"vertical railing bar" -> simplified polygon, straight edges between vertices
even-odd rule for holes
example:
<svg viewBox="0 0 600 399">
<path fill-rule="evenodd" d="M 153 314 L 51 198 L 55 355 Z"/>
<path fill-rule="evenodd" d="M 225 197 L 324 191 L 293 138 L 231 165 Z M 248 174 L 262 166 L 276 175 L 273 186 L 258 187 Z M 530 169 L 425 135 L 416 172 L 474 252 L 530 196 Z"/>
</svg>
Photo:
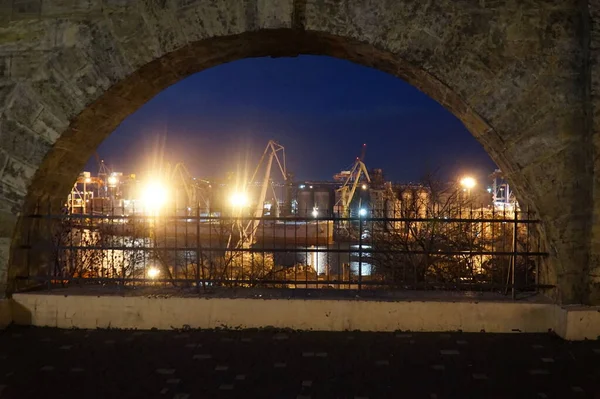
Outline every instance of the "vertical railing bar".
<svg viewBox="0 0 600 399">
<path fill-rule="evenodd" d="M 294 288 L 298 288 L 298 261 L 299 255 L 298 257 L 299 252 L 296 252 L 298 248 L 297 239 L 297 220 L 295 217 L 294 222 L 294 247 L 296 250 L 294 253 L 294 266 L 293 264 L 294 270 Z"/>
<path fill-rule="evenodd" d="M 202 284 L 204 291 L 206 288 L 206 281 L 205 277 L 203 261 L 202 242 L 200 237 L 201 231 L 200 206 L 199 202 L 197 205 L 196 236 L 196 245 L 197 267 L 196 269 L 197 273 L 197 284 L 198 294 L 200 291 L 199 283 L 198 278 L 201 272 L 202 278 Z"/>
<path fill-rule="evenodd" d="M 48 199 L 47 209 L 47 213 L 49 217 L 47 222 L 49 232 L 51 235 L 52 227 L 54 223 L 50 217 L 52 213 L 50 199 Z M 48 268 L 47 277 L 48 275 L 47 282 L 47 289 L 51 291 L 52 285 L 52 274 Z M 61 236 L 63 228 L 64 221 L 60 220 L 56 222 L 62 224 L 59 228 L 59 240 L 63 240 Z M 73 236 L 72 231 L 69 231 L 70 243 L 72 247 L 73 244 Z M 56 272 L 53 274 L 58 274 L 59 278 L 62 274 L 62 270 Z M 71 270 L 73 269 L 72 262 L 71 264 Z M 71 263 L 73 257 L 71 253 Z M 42 230 L 42 234 L 44 234 L 43 229 Z M 59 244 L 60 249 L 61 244 Z M 58 266 L 60 267 L 60 263 Z M 41 224 L 44 222 L 40 223 Z"/>
<path fill-rule="evenodd" d="M 316 288 L 318 288 L 321 286 L 319 285 L 320 277 L 319 268 L 320 254 L 318 251 L 316 254 L 316 267 L 315 265 L 316 273 Z M 316 248 L 319 249 L 319 239 L 318 235 L 319 231 L 319 220 L 317 219 L 315 223 L 316 240 L 315 245 Z M 307 224 L 305 231 L 306 238 L 306 242 L 308 242 L 309 238 L 309 228 L 308 230 L 309 225 Z"/>
<path fill-rule="evenodd" d="M 515 206 L 514 213 L 513 239 L 513 247 L 512 266 L 511 275 L 512 289 L 511 291 L 513 300 L 516 299 L 516 286 L 515 288 L 516 283 L 515 279 L 516 265 L 518 253 L 518 244 L 517 240 L 518 224 L 518 212 Z"/>
<path fill-rule="evenodd" d="M 363 252 L 362 254 L 363 236 L 363 217 L 359 217 L 359 265 L 358 272 L 359 270 L 358 283 L 358 290 L 361 291 L 362 289 L 362 260 Z"/>
</svg>

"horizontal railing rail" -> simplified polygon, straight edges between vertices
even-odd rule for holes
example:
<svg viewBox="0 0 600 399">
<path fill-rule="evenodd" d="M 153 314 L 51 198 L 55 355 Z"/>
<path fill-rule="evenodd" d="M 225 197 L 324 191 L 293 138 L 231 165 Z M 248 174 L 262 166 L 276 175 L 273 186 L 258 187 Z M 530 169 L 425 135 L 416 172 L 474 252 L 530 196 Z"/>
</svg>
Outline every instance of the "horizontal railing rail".
<svg viewBox="0 0 600 399">
<path fill-rule="evenodd" d="M 417 217 L 338 217 L 333 216 L 319 217 L 261 217 L 245 216 L 241 217 L 227 216 L 199 216 L 171 215 L 155 216 L 133 215 L 96 215 L 68 214 L 44 215 L 32 214 L 27 217 L 34 219 L 49 219 L 80 220 L 93 219 L 102 220 L 121 220 L 125 219 L 129 221 L 140 220 L 144 221 L 163 220 L 205 221 L 234 221 L 238 220 L 249 221 L 280 221 L 291 222 L 324 221 L 369 222 L 433 222 L 456 223 L 474 223 L 483 221 L 494 223 L 513 223 L 515 220 L 503 218 L 469 218 L 425 217 L 421 218 Z M 519 219 L 518 224 L 537 224 L 541 222 L 539 219 Z"/>
<path fill-rule="evenodd" d="M 364 248 L 360 250 L 363 254 L 375 253 L 386 254 L 396 253 L 399 254 L 409 254 L 439 256 L 457 255 L 506 256 L 512 256 L 515 252 L 507 251 L 471 251 L 467 250 L 461 251 L 439 251 L 407 250 L 397 249 L 391 250 L 380 250 L 368 248 Z M 348 253 L 349 249 L 329 248 L 312 248 L 304 250 L 300 249 L 259 247 L 257 248 L 240 248 L 230 249 L 226 247 L 203 247 L 202 251 L 231 251 L 251 253 L 262 253 L 266 252 L 281 253 L 299 252 L 330 253 Z M 83 249 L 90 250 L 131 250 L 150 251 L 159 249 L 165 251 L 188 251 L 196 247 L 141 247 L 134 246 L 130 247 L 116 246 L 67 246 L 60 247 L 64 250 L 79 250 Z M 518 252 L 519 255 L 538 256 L 548 256 L 547 252 Z M 21 248 L 31 249 L 32 245 L 22 245 Z M 359 252 L 357 248 L 355 252 Z"/>
</svg>

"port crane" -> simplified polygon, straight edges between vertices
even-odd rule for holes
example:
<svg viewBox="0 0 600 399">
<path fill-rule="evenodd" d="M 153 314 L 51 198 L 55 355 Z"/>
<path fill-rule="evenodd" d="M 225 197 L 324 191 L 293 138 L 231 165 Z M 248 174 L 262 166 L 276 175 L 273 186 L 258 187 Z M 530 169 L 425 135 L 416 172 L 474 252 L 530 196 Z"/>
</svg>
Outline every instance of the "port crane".
<svg viewBox="0 0 600 399">
<path fill-rule="evenodd" d="M 83 172 L 78 176 L 68 197 L 68 202 L 72 213 L 75 208 L 81 208 L 83 213 L 85 213 L 87 209 L 87 203 L 89 199 L 94 197 L 93 192 L 89 193 L 88 189 L 91 185 L 95 185 L 99 188 L 105 184 L 103 180 L 97 177 L 91 176 L 89 172 Z M 83 190 L 81 192 L 77 186 L 81 184 L 83 186 Z"/>
<path fill-rule="evenodd" d="M 166 165 L 165 177 L 166 175 L 171 182 L 180 182 L 185 194 L 186 200 L 185 207 L 193 206 L 194 208 L 202 204 L 206 210 L 210 209 L 209 199 L 201 193 L 202 189 L 198 183 L 209 183 L 204 180 L 197 181 L 199 180 L 194 179 L 187 168 L 184 163 L 181 162 L 176 164 L 172 169 L 170 164 Z"/>
<path fill-rule="evenodd" d="M 98 196 L 106 196 L 108 187 L 107 184 L 108 178 L 111 174 L 110 170 L 105 164 L 104 160 L 102 160 L 97 152 L 95 152 L 95 156 L 98 166 L 98 183 L 97 188 L 98 192 Z"/>
<path fill-rule="evenodd" d="M 252 176 L 243 189 L 245 194 L 247 194 L 250 186 L 254 184 L 259 174 L 261 167 L 264 167 L 264 173 L 260 192 L 256 202 L 251 202 L 255 207 L 251 214 L 253 220 L 248 221 L 245 226 L 241 224 L 241 220 L 236 220 L 237 229 L 240 233 L 240 241 L 237 246 L 252 245 L 255 241 L 256 233 L 260 224 L 260 219 L 263 215 L 264 211 L 264 204 L 269 186 L 273 191 L 274 197 L 276 197 L 272 184 L 271 175 L 274 160 L 285 182 L 287 182 L 288 176 L 286 169 L 285 152 L 285 147 L 270 139 L 256 167 Z"/>
<path fill-rule="evenodd" d="M 346 174 L 344 183 L 340 188 L 336 190 L 339 196 L 339 200 L 337 201 L 336 206 L 341 217 L 346 218 L 350 216 L 350 206 L 362 177 L 366 179 L 367 183 L 371 183 L 371 180 L 368 171 L 364 162 L 363 163 L 366 149 L 366 144 L 363 144 L 361 156 L 357 157 L 351 169 Z"/>
<path fill-rule="evenodd" d="M 503 210 L 510 209 L 514 206 L 519 207 L 515 197 L 514 193 L 511 189 L 509 184 L 506 180 L 504 175 L 501 169 L 496 169 L 490 176 L 493 182 L 491 189 L 492 197 L 492 203 L 494 207 Z"/>
</svg>

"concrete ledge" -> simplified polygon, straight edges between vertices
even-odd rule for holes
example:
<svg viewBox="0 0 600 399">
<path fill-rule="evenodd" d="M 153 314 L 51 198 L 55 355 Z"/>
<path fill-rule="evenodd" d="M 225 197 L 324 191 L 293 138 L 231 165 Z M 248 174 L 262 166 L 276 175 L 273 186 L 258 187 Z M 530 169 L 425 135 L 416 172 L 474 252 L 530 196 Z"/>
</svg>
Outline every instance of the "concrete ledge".
<svg viewBox="0 0 600 399">
<path fill-rule="evenodd" d="M 559 319 L 558 326 L 563 330 L 558 334 L 566 340 L 583 340 L 588 339 L 593 340 L 600 339 L 600 307 L 567 306 L 561 309 L 563 313 Z"/>
<path fill-rule="evenodd" d="M 0 299 L 0 329 L 5 327 L 11 324 L 13 320 L 12 315 L 12 310 L 14 305 L 12 299 Z"/>
<path fill-rule="evenodd" d="M 560 307 L 551 303 L 491 301 L 387 301 L 365 300 L 213 298 L 126 296 L 58 295 L 39 293 L 22 293 L 13 295 L 12 318 L 15 324 L 64 328 L 79 328 L 158 329 L 165 330 L 184 327 L 208 329 L 217 328 L 256 328 L 271 327 L 304 330 L 335 331 L 353 330 L 370 331 L 451 331 L 508 333 L 512 332 L 539 333 L 554 331 L 563 338 L 570 340 L 596 339 L 600 334 L 600 308 L 580 307 Z"/>
<path fill-rule="evenodd" d="M 337 331 L 346 330 L 381 331 L 408 330 L 413 331 L 461 331 L 477 332 L 484 330 L 488 332 L 546 332 L 555 327 L 555 305 L 532 303 L 417 301 L 305 300 L 299 299 L 286 300 L 236 299 L 217 298 L 213 299 L 189 298 L 160 298 L 109 296 L 48 295 L 27 293 L 14 295 L 15 304 L 14 319 L 16 324 L 70 328 L 107 328 L 168 329 L 188 325 L 193 328 L 258 328 L 267 326 L 306 330 Z"/>
</svg>

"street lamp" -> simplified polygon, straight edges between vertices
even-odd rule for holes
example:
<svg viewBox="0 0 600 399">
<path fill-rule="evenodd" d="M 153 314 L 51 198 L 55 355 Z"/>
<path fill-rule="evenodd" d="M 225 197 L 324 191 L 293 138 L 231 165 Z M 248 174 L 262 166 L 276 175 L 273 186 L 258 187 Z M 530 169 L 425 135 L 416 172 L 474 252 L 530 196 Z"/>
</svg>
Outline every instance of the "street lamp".
<svg viewBox="0 0 600 399">
<path fill-rule="evenodd" d="M 143 195 L 143 202 L 147 211 L 152 213 L 156 213 L 166 204 L 167 200 L 167 188 L 157 181 L 151 181 L 145 188 Z"/>
<path fill-rule="evenodd" d="M 147 277 L 151 279 L 155 279 L 156 278 L 160 275 L 160 271 L 158 268 L 154 267 L 150 267 L 147 271 Z"/>
<path fill-rule="evenodd" d="M 470 190 L 474 187 L 476 186 L 476 181 L 473 177 L 467 176 L 468 177 L 463 177 L 460 181 L 461 186 L 468 190 Z"/>
<path fill-rule="evenodd" d="M 312 216 L 315 218 L 317 218 L 319 214 L 318 209 L 319 208 L 314 207 L 312 211 Z"/>
<path fill-rule="evenodd" d="M 473 177 L 467 176 L 463 177 L 460 181 L 461 186 L 463 187 L 463 191 L 467 191 L 467 197 L 471 198 L 471 189 L 475 187 L 476 185 L 476 181 Z"/>
<path fill-rule="evenodd" d="M 108 177 L 108 183 L 109 187 L 115 187 L 117 185 L 118 181 L 118 177 L 114 175 L 112 175 Z"/>
<path fill-rule="evenodd" d="M 231 205 L 235 208 L 242 208 L 248 205 L 248 197 L 245 193 L 241 193 L 237 192 L 231 195 L 230 200 Z"/>
<path fill-rule="evenodd" d="M 359 216 L 361 217 L 365 217 L 367 214 L 367 210 L 365 208 L 361 208 L 359 211 Z"/>
</svg>

